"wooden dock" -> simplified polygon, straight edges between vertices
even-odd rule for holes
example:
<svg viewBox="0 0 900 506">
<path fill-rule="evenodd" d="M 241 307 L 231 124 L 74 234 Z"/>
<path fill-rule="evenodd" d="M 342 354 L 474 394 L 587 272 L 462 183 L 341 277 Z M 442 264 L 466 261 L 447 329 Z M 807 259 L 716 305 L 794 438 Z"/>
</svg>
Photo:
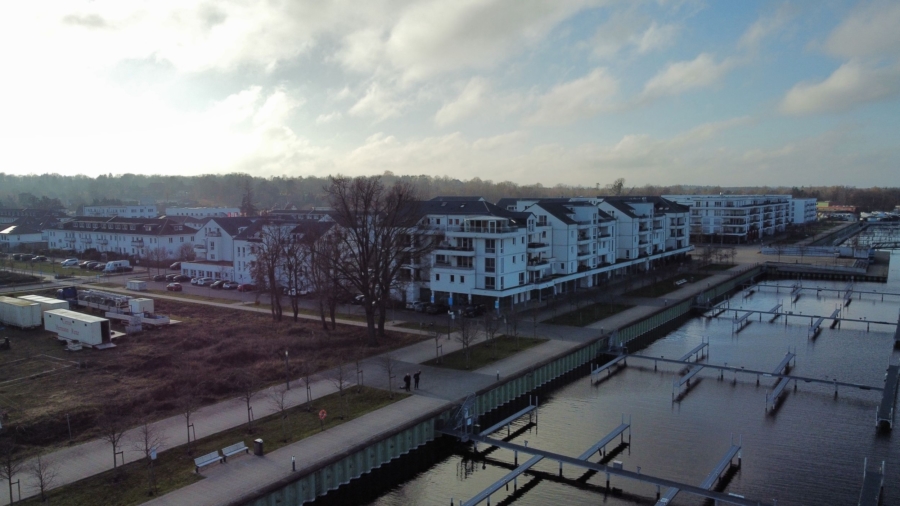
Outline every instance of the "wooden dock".
<svg viewBox="0 0 900 506">
<path fill-rule="evenodd" d="M 714 469 L 709 473 L 704 481 L 699 486 L 706 490 L 710 490 L 715 484 L 727 468 L 731 466 L 735 456 L 738 456 L 738 466 L 740 466 L 741 457 L 740 456 L 741 446 L 732 444 L 731 448 L 727 452 Z M 681 490 L 675 487 L 670 487 L 665 494 L 658 498 L 656 506 L 668 506 L 675 497 Z"/>
<path fill-rule="evenodd" d="M 876 427 L 883 427 L 888 429 L 892 429 L 896 400 L 898 381 L 900 378 L 900 365 L 890 365 L 885 376 L 885 385 L 883 391 L 883 396 L 876 413 Z"/>
<path fill-rule="evenodd" d="M 867 459 L 864 463 L 864 469 L 863 484 L 858 502 L 858 506 L 878 506 L 882 504 L 882 499 L 884 480 L 884 464 L 883 460 L 880 469 L 873 471 L 869 470 L 867 464 Z"/>
</svg>

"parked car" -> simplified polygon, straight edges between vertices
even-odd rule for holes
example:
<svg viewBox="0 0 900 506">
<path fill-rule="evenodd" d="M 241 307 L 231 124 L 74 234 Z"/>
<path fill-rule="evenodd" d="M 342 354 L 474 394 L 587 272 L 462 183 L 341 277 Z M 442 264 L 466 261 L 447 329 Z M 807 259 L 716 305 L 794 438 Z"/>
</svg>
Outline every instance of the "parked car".
<svg viewBox="0 0 900 506">
<path fill-rule="evenodd" d="M 444 304 L 440 303 L 428 303 L 424 311 L 428 314 L 437 314 L 446 313 L 450 308 Z"/>
<path fill-rule="evenodd" d="M 19 253 L 15 253 L 14 255 L 13 253 L 13 259 L 17 261 L 21 260 L 23 255 Z"/>
<path fill-rule="evenodd" d="M 181 270 L 181 262 L 176 262 L 172 264 L 169 267 L 170 270 Z"/>
<path fill-rule="evenodd" d="M 183 290 L 182 284 L 178 283 L 169 283 L 166 287 L 167 292 L 168 291 L 175 291 L 179 292 Z"/>
<path fill-rule="evenodd" d="M 191 281 L 191 277 L 187 275 L 183 274 L 175 274 L 173 278 L 174 281 L 179 282 L 189 282 Z"/>
<path fill-rule="evenodd" d="M 246 284 L 242 284 L 238 285 L 237 290 L 239 292 L 249 292 L 256 291 L 256 286 L 252 284 L 248 283 L 244 283 Z"/>
<path fill-rule="evenodd" d="M 68 267 L 75 266 L 79 264 L 79 260 L 76 258 L 70 258 L 63 260 L 60 264 L 61 266 Z"/>
<path fill-rule="evenodd" d="M 78 267 L 82 269 L 89 269 L 89 264 L 93 263 L 92 261 L 86 260 L 87 261 L 83 261 L 78 264 Z"/>
<path fill-rule="evenodd" d="M 165 275 L 160 274 L 153 276 L 152 280 L 158 282 L 165 281 L 170 281 L 166 278 L 169 278 Z"/>
<path fill-rule="evenodd" d="M 195 285 L 198 283 L 201 278 L 202 277 L 194 277 L 190 279 L 190 284 Z"/>
<path fill-rule="evenodd" d="M 212 278 L 206 277 L 200 277 L 202 278 L 197 278 L 196 285 L 199 286 L 208 286 L 214 283 L 216 281 Z"/>
<path fill-rule="evenodd" d="M 179 275 L 177 274 L 166 274 L 168 275 L 163 275 L 164 280 L 168 282 L 171 282 L 182 281 L 175 278 Z"/>
<path fill-rule="evenodd" d="M 471 318 L 480 316 L 484 314 L 486 309 L 483 304 L 477 304 L 473 305 L 469 305 L 463 308 L 461 311 L 462 316 Z"/>
<path fill-rule="evenodd" d="M 233 281 L 225 281 L 222 286 L 223 289 L 228 290 L 232 290 L 236 289 L 240 286 L 237 282 Z"/>
<path fill-rule="evenodd" d="M 225 280 L 217 280 L 210 284 L 210 288 L 215 289 L 222 289 L 225 282 Z"/>
<path fill-rule="evenodd" d="M 95 262 L 90 268 L 90 270 L 98 271 L 102 271 L 104 270 L 106 266 L 106 262 Z"/>
<path fill-rule="evenodd" d="M 410 309 L 416 312 L 424 312 L 426 307 L 428 303 L 420 301 L 411 302 L 407 303 L 407 309 Z"/>
</svg>

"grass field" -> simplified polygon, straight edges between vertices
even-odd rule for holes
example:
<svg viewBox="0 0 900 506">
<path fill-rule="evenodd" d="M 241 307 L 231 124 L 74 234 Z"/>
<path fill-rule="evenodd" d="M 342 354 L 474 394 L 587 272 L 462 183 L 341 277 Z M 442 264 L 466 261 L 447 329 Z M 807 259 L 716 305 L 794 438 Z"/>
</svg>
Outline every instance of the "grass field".
<svg viewBox="0 0 900 506">
<path fill-rule="evenodd" d="M 465 350 L 459 350 L 441 357 L 440 362 L 436 358 L 424 363 L 433 366 L 461 370 L 474 370 L 516 354 L 516 353 L 548 341 L 544 339 L 522 337 L 516 338 L 502 335 L 488 342 L 483 341 L 469 347 L 469 356 L 467 361 Z"/>
<path fill-rule="evenodd" d="M 581 308 L 575 311 L 565 313 L 544 321 L 544 323 L 582 327 L 629 309 L 634 306 L 624 304 L 606 303 L 596 303 Z"/>
<path fill-rule="evenodd" d="M 310 406 L 299 406 L 285 411 L 284 419 L 279 413 L 254 421 L 252 432 L 248 432 L 246 425 L 192 442 L 192 454 L 187 454 L 187 446 L 181 446 L 159 453 L 154 463 L 155 493 L 150 495 L 150 470 L 146 460 L 135 461 L 110 471 L 52 490 L 48 495 L 50 504 L 66 506 L 96 506 L 102 496 L 102 504 L 122 506 L 137 505 L 163 494 L 191 484 L 204 478 L 194 472 L 193 458 L 213 452 L 242 440 L 252 451 L 254 439 L 263 439 L 265 451 L 269 452 L 342 424 L 407 397 L 409 394 L 395 393 L 391 396 L 387 391 L 363 387 L 358 391 L 354 388 L 345 390 L 343 400 L 338 392 L 314 401 Z M 318 412 L 323 409 L 329 414 L 323 426 L 320 422 Z M 258 457 L 241 453 L 228 459 L 252 459 Z M 32 497 L 21 504 L 41 504 L 39 497 Z M 125 450 L 132 451 L 130 443 L 126 443 Z M 170 445 L 184 443 L 169 441 Z M 211 464 L 215 466 L 230 464 Z"/>
</svg>

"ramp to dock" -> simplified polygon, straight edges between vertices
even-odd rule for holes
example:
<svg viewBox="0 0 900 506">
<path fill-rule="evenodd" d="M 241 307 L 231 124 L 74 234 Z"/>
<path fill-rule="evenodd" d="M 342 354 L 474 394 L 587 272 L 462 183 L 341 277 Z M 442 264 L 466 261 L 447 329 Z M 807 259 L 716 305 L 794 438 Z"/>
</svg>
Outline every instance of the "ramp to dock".
<svg viewBox="0 0 900 506">
<path fill-rule="evenodd" d="M 885 376 L 885 384 L 883 392 L 883 397 L 877 411 L 876 418 L 876 427 L 884 425 L 889 429 L 892 429 L 896 400 L 898 379 L 900 379 L 900 365 L 890 365 Z"/>
<path fill-rule="evenodd" d="M 880 470 L 871 471 L 867 467 L 867 462 L 864 466 L 864 471 L 863 484 L 858 502 L 858 506 L 877 506 L 881 504 L 883 490 L 884 476 L 884 463 L 883 461 Z"/>
<path fill-rule="evenodd" d="M 513 421 L 537 409 L 537 406 L 533 405 L 529 405 L 529 406 L 521 410 L 497 423 L 484 430 L 479 432 L 479 436 L 486 436 L 495 432 L 501 428 L 508 425 Z"/>
<path fill-rule="evenodd" d="M 627 356 L 623 354 L 618 356 L 614 359 L 601 366 L 597 367 L 596 369 L 592 369 L 591 374 L 592 382 L 594 382 L 596 377 L 602 372 L 606 371 L 608 377 L 612 372 L 612 368 L 621 362 L 625 360 Z"/>
</svg>

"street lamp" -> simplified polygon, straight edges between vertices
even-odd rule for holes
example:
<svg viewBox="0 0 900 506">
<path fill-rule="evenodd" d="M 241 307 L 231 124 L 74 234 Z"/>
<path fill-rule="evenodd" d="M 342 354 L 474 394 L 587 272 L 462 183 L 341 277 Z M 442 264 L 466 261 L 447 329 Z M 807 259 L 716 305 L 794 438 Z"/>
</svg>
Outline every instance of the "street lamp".
<svg viewBox="0 0 900 506">
<path fill-rule="evenodd" d="M 285 350 L 284 357 L 285 362 L 286 382 L 286 389 L 289 390 L 290 388 L 290 383 L 288 355 L 288 350 Z"/>
</svg>

